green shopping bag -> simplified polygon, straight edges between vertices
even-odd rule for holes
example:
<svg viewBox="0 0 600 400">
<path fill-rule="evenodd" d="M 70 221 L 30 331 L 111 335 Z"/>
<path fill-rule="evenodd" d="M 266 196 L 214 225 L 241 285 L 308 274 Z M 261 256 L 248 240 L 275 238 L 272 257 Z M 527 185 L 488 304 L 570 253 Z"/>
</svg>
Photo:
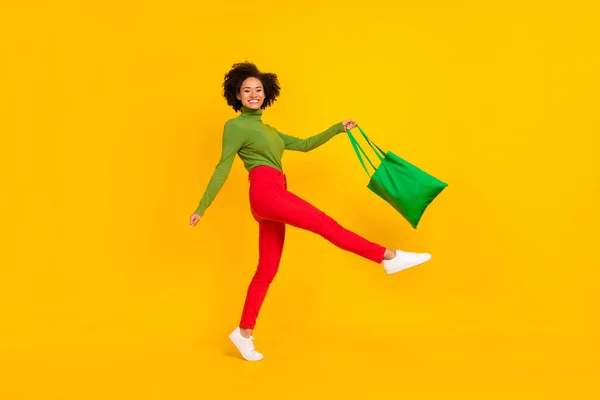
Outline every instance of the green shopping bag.
<svg viewBox="0 0 600 400">
<path fill-rule="evenodd" d="M 375 167 L 351 132 L 346 130 L 352 145 L 363 167 L 371 179 L 367 186 L 371 191 L 391 205 L 395 209 L 416 229 L 425 211 L 430 204 L 448 185 L 405 160 L 390 151 L 385 153 L 374 143 L 369 139 L 359 126 L 356 126 L 366 141 L 373 150 L 381 162 L 379 166 Z M 370 175 L 361 155 L 361 152 L 374 170 L 374 174 Z"/>
</svg>

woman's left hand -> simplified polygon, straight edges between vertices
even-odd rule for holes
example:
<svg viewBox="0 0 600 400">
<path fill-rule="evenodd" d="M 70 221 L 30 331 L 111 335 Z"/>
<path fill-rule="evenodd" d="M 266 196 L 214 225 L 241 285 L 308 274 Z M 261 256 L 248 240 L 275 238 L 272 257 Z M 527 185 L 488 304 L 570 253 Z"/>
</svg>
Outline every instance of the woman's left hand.
<svg viewBox="0 0 600 400">
<path fill-rule="evenodd" d="M 344 119 L 343 124 L 345 130 L 350 130 L 356 127 L 357 125 L 355 121 L 353 120 L 345 120 Z"/>
</svg>

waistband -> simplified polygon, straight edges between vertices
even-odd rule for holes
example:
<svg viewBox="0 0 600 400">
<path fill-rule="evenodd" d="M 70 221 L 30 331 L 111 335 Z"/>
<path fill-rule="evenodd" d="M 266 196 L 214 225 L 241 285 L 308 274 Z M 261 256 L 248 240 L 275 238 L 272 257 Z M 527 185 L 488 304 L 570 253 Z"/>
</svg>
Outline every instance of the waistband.
<svg viewBox="0 0 600 400">
<path fill-rule="evenodd" d="M 254 179 L 258 178 L 259 179 L 269 179 L 279 181 L 283 180 L 284 181 L 286 180 L 286 176 L 283 172 L 276 168 L 270 166 L 264 165 L 260 165 L 251 169 L 248 175 L 248 180 L 249 182 Z"/>
</svg>

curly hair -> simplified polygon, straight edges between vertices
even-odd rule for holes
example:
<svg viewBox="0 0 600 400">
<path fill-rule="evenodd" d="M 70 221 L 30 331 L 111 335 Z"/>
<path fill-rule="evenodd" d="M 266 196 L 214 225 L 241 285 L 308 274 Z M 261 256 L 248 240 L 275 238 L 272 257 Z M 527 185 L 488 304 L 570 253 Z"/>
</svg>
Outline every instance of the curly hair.
<svg viewBox="0 0 600 400">
<path fill-rule="evenodd" d="M 236 98 L 239 92 L 242 84 L 246 79 L 251 77 L 259 79 L 263 86 L 265 98 L 261 108 L 264 109 L 275 102 L 280 93 L 280 88 L 277 75 L 273 73 L 268 73 L 259 71 L 255 64 L 248 62 L 243 62 L 234 64 L 229 72 L 225 74 L 223 85 L 223 93 L 228 105 L 232 107 L 235 111 L 241 110 L 242 105 L 241 101 Z"/>
</svg>

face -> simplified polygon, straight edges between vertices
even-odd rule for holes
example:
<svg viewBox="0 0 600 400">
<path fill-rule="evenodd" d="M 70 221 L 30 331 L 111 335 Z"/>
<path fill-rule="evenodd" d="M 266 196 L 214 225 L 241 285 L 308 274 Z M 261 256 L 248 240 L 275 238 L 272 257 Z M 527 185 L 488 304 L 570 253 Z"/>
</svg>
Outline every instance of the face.
<svg viewBox="0 0 600 400">
<path fill-rule="evenodd" d="M 240 91 L 237 96 L 238 100 L 242 101 L 242 105 L 248 108 L 258 110 L 256 109 L 260 109 L 264 101 L 264 90 L 261 82 L 259 79 L 252 77 L 245 79 L 241 86 Z"/>
</svg>

